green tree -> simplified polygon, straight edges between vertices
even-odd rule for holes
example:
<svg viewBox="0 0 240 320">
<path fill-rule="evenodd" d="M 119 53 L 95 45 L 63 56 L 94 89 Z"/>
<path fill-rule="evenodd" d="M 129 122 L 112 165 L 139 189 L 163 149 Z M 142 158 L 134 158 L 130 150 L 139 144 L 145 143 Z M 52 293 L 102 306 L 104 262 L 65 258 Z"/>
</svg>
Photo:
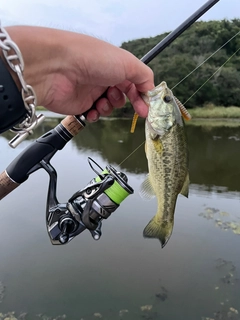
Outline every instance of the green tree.
<svg viewBox="0 0 240 320">
<path fill-rule="evenodd" d="M 158 84 L 163 80 L 167 82 L 170 89 L 174 86 L 201 64 L 213 53 L 223 46 L 224 47 L 174 89 L 174 94 L 184 103 L 193 93 L 194 95 L 187 104 L 187 107 L 191 107 L 202 106 L 207 103 L 212 103 L 216 105 L 233 106 L 240 106 L 240 51 L 237 53 L 217 72 L 216 71 L 240 48 L 240 34 L 234 37 L 240 30 L 240 19 L 227 20 L 226 19 L 219 21 L 207 21 L 209 22 L 198 21 L 180 36 L 167 48 L 152 60 L 149 64 L 154 73 L 155 79 L 155 83 Z M 155 37 L 139 39 L 123 43 L 121 47 L 131 52 L 140 59 L 169 33 L 165 33 Z M 129 102 L 125 108 L 117 111 L 119 115 L 124 115 L 132 114 Z M 199 90 L 198 89 L 216 72 L 216 74 Z M 233 37 L 232 41 L 228 41 Z M 222 45 L 228 42 L 225 46 Z"/>
</svg>

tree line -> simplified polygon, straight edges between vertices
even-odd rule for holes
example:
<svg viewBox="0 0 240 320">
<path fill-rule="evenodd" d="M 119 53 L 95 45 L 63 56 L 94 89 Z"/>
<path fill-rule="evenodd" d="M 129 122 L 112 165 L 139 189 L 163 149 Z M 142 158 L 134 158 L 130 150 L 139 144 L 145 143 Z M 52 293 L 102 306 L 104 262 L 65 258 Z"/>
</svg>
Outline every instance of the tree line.
<svg viewBox="0 0 240 320">
<path fill-rule="evenodd" d="M 169 88 L 173 87 L 200 64 L 204 64 L 194 72 L 173 90 L 174 94 L 183 103 L 211 77 L 209 81 L 187 102 L 186 107 L 191 108 L 204 106 L 209 104 L 213 104 L 217 106 L 240 106 L 240 34 L 235 37 L 230 41 L 228 41 L 240 31 L 240 19 L 235 19 L 231 20 L 211 21 L 205 22 L 201 21 L 197 22 L 187 30 L 180 36 L 168 47 L 150 62 L 149 65 L 154 72 L 156 85 L 162 81 L 166 81 Z M 133 53 L 136 57 L 141 58 L 169 33 L 164 33 L 155 37 L 145 38 L 135 40 L 123 43 L 121 47 Z M 118 113 L 122 112 L 127 113 L 131 107 L 128 102 L 125 109 L 119 109 Z M 203 63 L 208 57 L 221 47 L 224 47 L 207 61 Z M 222 46 L 227 42 L 226 46 Z"/>
</svg>

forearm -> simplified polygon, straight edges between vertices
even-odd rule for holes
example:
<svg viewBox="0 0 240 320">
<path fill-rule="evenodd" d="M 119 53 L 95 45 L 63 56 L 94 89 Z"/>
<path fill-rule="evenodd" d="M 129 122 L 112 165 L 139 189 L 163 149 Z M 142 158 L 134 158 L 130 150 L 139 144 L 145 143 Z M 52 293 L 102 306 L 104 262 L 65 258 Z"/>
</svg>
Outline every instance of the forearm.
<svg viewBox="0 0 240 320">
<path fill-rule="evenodd" d="M 24 78 L 27 84 L 31 85 L 34 89 L 38 98 L 38 103 L 41 104 L 43 103 L 43 99 L 44 91 L 43 85 L 47 78 L 52 74 L 53 74 L 58 67 L 58 59 L 56 59 L 56 55 L 59 55 L 60 48 L 56 44 L 56 38 L 49 35 L 49 31 L 45 31 L 50 29 L 36 27 L 14 26 L 12 27 L 7 27 L 5 28 L 8 33 L 10 37 L 18 46 L 23 57 L 24 63 Z M 18 86 L 20 86 L 19 82 L 17 78 L 16 73 L 10 70 L 12 75 Z"/>
<path fill-rule="evenodd" d="M 98 118 L 99 114 L 104 116 L 109 115 L 113 107 L 120 107 L 125 104 L 125 93 L 139 115 L 145 117 L 147 113 L 147 107 L 142 100 L 139 92 L 146 92 L 154 87 L 152 71 L 145 65 L 130 53 L 106 42 L 93 37 L 77 33 L 54 29 L 40 27 L 20 26 L 6 27 L 6 29 L 11 39 L 16 43 L 20 50 L 25 64 L 23 75 L 26 83 L 33 87 L 37 97 L 37 103 L 44 106 L 49 110 L 65 114 L 81 114 L 89 109 L 92 105 L 102 94 L 109 87 L 115 88 L 115 90 L 108 91 L 108 96 L 97 101 L 96 109 L 99 110 L 93 115 L 87 119 L 93 121 Z M 115 92 L 119 97 L 118 99 L 114 98 L 110 93 Z M 18 84 L 15 73 L 11 71 L 12 75 Z"/>
<path fill-rule="evenodd" d="M 51 93 L 51 88 L 57 83 L 56 78 L 58 79 L 62 75 L 71 82 L 77 82 L 76 79 L 91 81 L 87 79 L 89 61 L 92 61 L 91 65 L 94 70 L 98 70 L 101 66 L 103 52 L 107 57 L 112 52 L 107 52 L 106 45 L 111 49 L 115 47 L 103 41 L 81 34 L 60 30 L 40 27 L 20 26 L 13 26 L 5 28 L 12 40 L 18 45 L 24 60 L 24 80 L 33 87 L 38 98 L 38 104 L 42 105 L 49 104 Z M 100 71 L 99 82 L 104 80 Z M 17 81 L 16 74 L 11 70 L 13 77 Z M 100 60 L 97 53 L 102 52 Z M 65 87 L 67 88 L 67 82 Z"/>
<path fill-rule="evenodd" d="M 18 45 L 20 41 L 14 41 L 12 35 L 5 29 L 0 26 L 1 39 L 0 40 L 0 89 L 1 89 L 0 96 L 0 133 L 11 128 L 19 133 L 25 133 L 29 130 L 32 130 L 40 121 L 41 115 L 37 118 L 35 114 L 36 102 L 37 102 L 35 93 L 32 87 L 23 75 L 25 69 L 22 54 Z"/>
</svg>

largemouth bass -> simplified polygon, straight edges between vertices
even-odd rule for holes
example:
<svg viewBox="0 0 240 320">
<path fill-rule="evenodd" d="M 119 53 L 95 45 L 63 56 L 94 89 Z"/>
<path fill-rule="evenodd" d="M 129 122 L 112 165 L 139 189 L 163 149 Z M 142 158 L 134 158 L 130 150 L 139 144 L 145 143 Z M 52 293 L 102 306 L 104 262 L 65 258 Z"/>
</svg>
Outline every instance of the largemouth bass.
<svg viewBox="0 0 240 320">
<path fill-rule="evenodd" d="M 140 193 L 143 198 L 150 199 L 156 195 L 158 204 L 156 214 L 144 229 L 143 233 L 144 237 L 151 238 L 157 238 L 161 241 L 162 248 L 166 245 L 172 233 L 174 221 L 174 212 L 179 192 L 188 198 L 189 175 L 188 172 L 188 154 L 186 138 L 182 114 L 185 116 L 189 115 L 186 109 L 181 105 L 182 112 L 179 107 L 180 103 L 173 95 L 172 91 L 168 88 L 166 82 L 163 82 L 142 97 L 149 107 L 148 116 L 146 120 L 145 127 L 146 140 L 145 149 L 148 165 L 149 173 L 146 179 L 141 186 Z"/>
</svg>

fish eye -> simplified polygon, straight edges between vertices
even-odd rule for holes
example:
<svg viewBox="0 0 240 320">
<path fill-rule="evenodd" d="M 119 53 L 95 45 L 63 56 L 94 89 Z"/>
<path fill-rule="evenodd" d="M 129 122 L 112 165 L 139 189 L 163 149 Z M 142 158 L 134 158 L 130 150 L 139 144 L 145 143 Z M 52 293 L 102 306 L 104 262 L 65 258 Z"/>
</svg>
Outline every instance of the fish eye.
<svg viewBox="0 0 240 320">
<path fill-rule="evenodd" d="M 170 96 L 169 95 L 165 95 L 167 96 L 163 96 L 165 97 L 163 98 L 164 102 L 168 103 L 172 100 Z"/>
</svg>

